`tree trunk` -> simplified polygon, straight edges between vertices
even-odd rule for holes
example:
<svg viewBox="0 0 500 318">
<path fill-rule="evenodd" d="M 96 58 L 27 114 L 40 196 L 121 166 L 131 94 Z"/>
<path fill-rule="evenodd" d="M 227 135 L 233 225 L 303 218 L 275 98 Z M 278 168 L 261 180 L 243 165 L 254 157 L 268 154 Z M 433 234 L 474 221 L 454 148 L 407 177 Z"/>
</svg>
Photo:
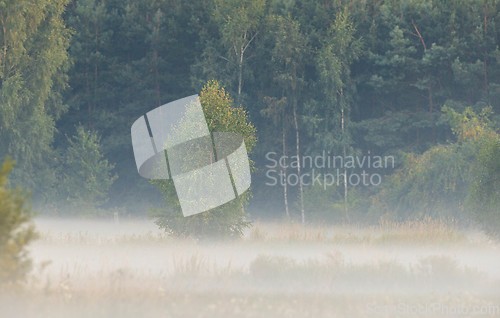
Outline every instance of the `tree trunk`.
<svg viewBox="0 0 500 318">
<path fill-rule="evenodd" d="M 158 54 L 158 37 L 160 33 L 160 22 L 156 20 L 156 24 L 154 27 L 153 32 L 154 36 L 153 43 L 153 59 L 154 75 L 155 77 L 154 82 L 155 88 L 156 102 L 157 106 L 161 106 L 160 89 L 159 69 Z M 155 21 L 155 19 L 152 20 Z"/>
<path fill-rule="evenodd" d="M 238 89 L 238 98 L 239 100 L 242 90 L 242 70 L 244 54 L 244 53 L 243 49 L 240 54 L 239 65 L 239 72 Z"/>
<path fill-rule="evenodd" d="M 91 128 L 92 114 L 91 93 L 90 74 L 90 52 L 89 54 L 90 48 L 90 43 L 88 38 L 86 35 L 85 40 L 85 56 L 86 60 L 85 67 L 85 77 L 86 83 L 85 81 L 87 100 L 88 122 L 88 126 L 89 130 Z M 86 32 L 91 32 L 89 22 L 87 19 L 86 30 Z"/>
<path fill-rule="evenodd" d="M 345 115 L 343 101 L 344 103 L 343 96 L 343 90 L 341 87 L 341 127 L 342 137 L 343 149 L 343 153 L 344 161 L 346 158 L 346 154 L 345 135 Z M 348 209 L 348 204 L 347 197 L 348 193 L 347 174 L 347 170 L 345 167 L 345 163 L 344 166 L 344 211 L 346 218 L 347 222 L 349 220 Z"/>
<path fill-rule="evenodd" d="M 161 106 L 160 89 L 159 79 L 158 60 L 158 53 L 156 49 L 155 49 L 154 53 L 154 57 L 155 63 L 154 61 L 155 73 L 155 86 L 156 102 L 157 106 Z"/>
<path fill-rule="evenodd" d="M 432 87 L 430 83 L 428 85 L 428 95 L 430 109 L 428 110 L 432 113 L 434 109 L 433 97 L 431 96 L 433 95 L 432 91 Z M 430 77 L 429 75 L 429 79 L 430 81 Z"/>
<path fill-rule="evenodd" d="M 2 68 L 2 84 L 3 86 L 3 82 L 7 77 L 6 71 L 7 61 L 7 32 L 3 17 L 2 17 L 1 21 L 2 25 L 3 35 L 3 49 Z"/>
<path fill-rule="evenodd" d="M 427 75 L 429 79 L 429 83 L 427 88 L 428 92 L 429 107 L 429 111 L 433 113 L 434 107 L 433 99 L 432 94 L 433 96 L 432 90 L 432 86 L 430 80 L 431 77 L 429 72 L 427 72 Z M 423 37 L 419 31 L 416 25 L 412 19 L 412 24 L 416 32 L 417 37 L 418 37 L 421 42 L 423 47 L 424 53 L 425 54 L 427 47 Z"/>
<path fill-rule="evenodd" d="M 94 87 L 93 91 L 92 104 L 92 110 L 94 113 L 97 107 L 97 100 L 98 78 L 99 75 L 98 70 L 98 64 L 97 60 L 94 64 L 94 81 L 93 85 Z M 96 56 L 98 56 L 99 48 L 99 37 L 100 31 L 99 27 L 100 23 L 99 16 L 96 17 L 95 34 L 95 52 Z M 92 130 L 93 124 L 91 114 L 89 114 L 90 118 L 90 119 L 89 125 Z"/>
<path fill-rule="evenodd" d="M 300 200 L 301 208 L 301 216 L 302 224 L 305 224 L 305 213 L 304 209 L 303 192 L 303 185 L 301 181 L 301 170 L 300 149 L 300 138 L 298 126 L 296 107 L 297 109 L 297 102 L 295 97 L 294 99 L 293 112 L 296 137 L 296 153 L 298 165 L 297 163 L 297 169 L 299 181 Z"/>
<path fill-rule="evenodd" d="M 483 59 L 483 74 L 484 80 L 483 78 L 484 84 L 484 89 L 488 96 L 489 94 L 487 66 L 487 48 L 486 44 L 484 48 Z M 486 43 L 487 39 L 486 40 L 487 33 L 487 8 L 485 5 L 484 10 L 484 40 Z"/>
<path fill-rule="evenodd" d="M 347 197 L 348 193 L 347 176 L 347 171 L 344 164 L 344 211 L 346 216 L 346 220 L 350 219 L 349 218 L 348 214 Z M 343 138 L 344 140 L 344 134 L 345 130 L 344 123 L 344 110 L 342 107 L 341 114 L 342 118 L 341 119 L 341 127 Z M 343 148 L 343 155 L 345 161 L 346 155 L 346 147 L 344 143 Z"/>
<path fill-rule="evenodd" d="M 288 203 L 287 184 L 287 176 L 286 159 L 285 159 L 285 163 L 283 167 L 282 168 L 285 180 L 283 184 L 284 190 L 284 197 L 285 213 L 287 218 L 290 219 L 289 207 Z M 283 122 L 282 133 L 282 138 L 283 154 L 284 158 L 286 158 L 286 134 L 285 125 Z"/>
</svg>

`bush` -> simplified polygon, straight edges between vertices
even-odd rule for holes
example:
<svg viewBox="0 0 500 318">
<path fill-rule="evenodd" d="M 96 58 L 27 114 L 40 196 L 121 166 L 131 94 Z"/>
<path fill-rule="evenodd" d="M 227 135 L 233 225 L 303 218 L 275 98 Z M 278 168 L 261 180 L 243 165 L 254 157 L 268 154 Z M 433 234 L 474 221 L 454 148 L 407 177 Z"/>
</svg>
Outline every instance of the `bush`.
<svg viewBox="0 0 500 318">
<path fill-rule="evenodd" d="M 389 182 L 384 188 L 374 199 L 373 209 L 390 217 L 406 219 L 422 218 L 427 216 L 435 218 L 450 218 L 465 222 L 471 219 L 466 207 L 468 198 L 473 191 L 474 170 L 481 171 L 476 179 L 481 181 L 482 187 L 475 190 L 478 200 L 485 204 L 473 214 L 488 214 L 490 210 L 498 206 L 491 199 L 495 195 L 494 185 L 498 195 L 498 172 L 495 167 L 498 162 L 498 156 L 495 161 L 494 154 L 483 154 L 486 143 L 492 138 L 498 139 L 498 135 L 491 129 L 488 118 L 491 108 L 486 108 L 478 114 L 468 108 L 460 114 L 448 107 L 443 107 L 443 116 L 450 124 L 457 141 L 442 145 L 437 145 L 421 154 L 407 154 L 402 168 L 392 175 Z M 490 200 L 481 200 L 479 195 L 484 192 L 489 195 Z M 477 158 L 483 158 L 485 162 L 481 163 Z M 485 170 L 483 166 L 491 167 Z"/>
<path fill-rule="evenodd" d="M 198 238 L 231 237 L 241 237 L 244 230 L 252 224 L 246 220 L 247 215 L 244 209 L 250 196 L 249 190 L 235 199 L 223 205 L 206 212 L 186 217 L 183 216 L 173 182 L 170 178 L 169 180 L 153 180 L 162 193 L 167 207 L 153 210 L 157 225 L 171 235 L 184 237 L 191 236 Z M 249 155 L 256 143 L 255 128 L 249 121 L 247 113 L 242 106 L 234 106 L 233 101 L 222 86 L 216 81 L 209 81 L 203 89 L 200 95 L 200 100 L 210 132 L 233 132 L 243 136 L 248 153 Z M 250 161 L 251 171 L 254 163 Z"/>
<path fill-rule="evenodd" d="M 33 225 L 30 223 L 31 215 L 31 211 L 26 202 L 25 195 L 22 190 L 9 188 L 8 175 L 15 163 L 7 159 L 3 164 L 0 171 L 0 285 L 13 283 L 23 279 L 31 267 L 31 262 L 27 254 L 26 247 L 36 236 Z"/>
<path fill-rule="evenodd" d="M 374 208 L 382 209 L 382 212 L 395 213 L 394 218 L 409 219 L 426 217 L 464 219 L 465 214 L 464 203 L 469 192 L 470 168 L 470 163 L 473 157 L 473 153 L 469 148 L 454 144 L 452 145 L 439 145 L 433 147 L 421 155 L 407 154 L 403 167 L 390 177 L 388 184 L 376 198 Z"/>
</svg>

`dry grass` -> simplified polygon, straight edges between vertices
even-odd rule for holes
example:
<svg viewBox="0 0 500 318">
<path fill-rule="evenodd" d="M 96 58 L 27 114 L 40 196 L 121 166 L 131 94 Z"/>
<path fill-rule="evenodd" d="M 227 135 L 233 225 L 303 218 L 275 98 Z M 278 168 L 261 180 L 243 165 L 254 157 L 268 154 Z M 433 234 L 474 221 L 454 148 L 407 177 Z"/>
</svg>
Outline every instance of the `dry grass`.
<svg viewBox="0 0 500 318">
<path fill-rule="evenodd" d="M 389 241 L 389 240 L 401 242 L 439 242 L 443 243 L 452 242 L 462 242 L 466 240 L 466 234 L 457 230 L 456 222 L 450 221 L 437 220 L 427 217 L 421 220 L 407 221 L 403 222 L 383 221 L 380 224 L 380 232 L 382 233 L 379 239 L 381 241 Z"/>
<path fill-rule="evenodd" d="M 379 225 L 363 227 L 356 225 L 336 225 L 330 226 L 308 225 L 304 226 L 296 223 L 268 223 L 256 222 L 247 236 L 248 241 L 325 242 L 352 243 L 391 243 L 395 242 L 400 243 L 448 243 L 465 242 L 467 239 L 466 234 L 457 229 L 456 223 L 452 221 L 435 220 L 430 218 L 424 218 L 423 220 L 399 222 L 389 221 L 381 221 Z"/>
<path fill-rule="evenodd" d="M 65 317 L 182 317 L 253 318 L 257 317 L 318 318 L 344 317 L 353 318 L 380 317 L 457 317 L 457 315 L 445 314 L 445 309 L 418 315 L 412 314 L 409 310 L 417 306 L 436 304 L 442 304 L 450 308 L 459 308 L 465 304 L 469 307 L 478 306 L 493 313 L 480 315 L 479 317 L 498 317 L 495 313 L 498 298 L 486 299 L 469 294 L 462 294 L 433 296 L 395 295 L 389 297 L 381 295 L 346 294 L 295 294 L 267 295 L 260 293 L 249 293 L 245 294 L 217 292 L 199 293 L 168 292 L 152 289 L 130 293 L 121 293 L 120 297 L 99 294 L 75 293 L 73 298 L 64 301 L 58 294 L 41 295 L 28 292 L 21 296 L 14 297 L 10 296 L 0 298 L 0 306 L 5 317 L 49 317 L 54 318 Z M 407 313 L 398 314 L 390 313 L 390 308 L 395 305 L 409 308 Z M 478 317 L 478 315 L 460 315 L 460 317 Z M 384 309 L 389 313 L 384 315 Z"/>
<path fill-rule="evenodd" d="M 64 224 L 40 223 L 41 239 L 32 246 L 32 254 L 37 265 L 24 286 L 24 290 L 9 291 L 0 296 L 3 317 L 302 317 L 367 317 L 370 313 L 377 317 L 405 317 L 410 314 L 396 315 L 389 311 L 395 306 L 414 306 L 439 303 L 452 308 L 459 306 L 483 306 L 492 310 L 486 317 L 498 317 L 500 312 L 493 312 L 500 303 L 500 261 L 498 257 L 498 244 L 470 238 L 449 224 L 425 220 L 420 222 L 395 223 L 385 222 L 373 227 L 337 226 L 302 226 L 298 224 L 257 223 L 242 240 L 230 242 L 197 242 L 193 240 L 175 240 L 154 229 L 145 221 L 117 226 L 112 224 Z M 443 312 L 424 313 L 417 317 L 444 317 Z"/>
</svg>

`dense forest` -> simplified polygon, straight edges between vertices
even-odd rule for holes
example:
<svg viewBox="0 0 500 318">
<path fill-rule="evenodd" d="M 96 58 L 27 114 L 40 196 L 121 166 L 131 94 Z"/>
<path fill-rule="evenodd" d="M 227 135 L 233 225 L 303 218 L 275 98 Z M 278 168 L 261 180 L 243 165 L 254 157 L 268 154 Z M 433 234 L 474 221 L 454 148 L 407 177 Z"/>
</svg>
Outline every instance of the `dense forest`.
<svg viewBox="0 0 500 318">
<path fill-rule="evenodd" d="M 255 165 L 249 211 L 254 217 L 289 217 L 304 221 L 368 221 L 384 218 L 441 217 L 462 220 L 471 211 L 490 224 L 499 210 L 500 46 L 500 5 L 498 0 L 351 0 L 266 0 L 13 0 L 0 2 L 0 159 L 9 156 L 17 162 L 10 179 L 30 191 L 36 207 L 47 213 L 74 214 L 83 209 L 102 212 L 116 210 L 131 214 L 144 214 L 161 200 L 159 190 L 137 174 L 129 129 L 136 119 L 153 108 L 183 97 L 200 93 L 208 81 L 216 80 L 247 113 L 257 132 L 257 141 L 252 157 Z M 340 155 L 345 162 L 332 174 L 313 159 Z M 366 185 L 347 178 L 365 173 L 372 177 Z M 323 183 L 293 181 L 316 173 Z M 362 159 L 373 161 L 366 172 Z M 358 164 L 347 165 L 347 158 L 356 159 Z M 339 179 L 327 184 L 325 175 Z"/>
</svg>

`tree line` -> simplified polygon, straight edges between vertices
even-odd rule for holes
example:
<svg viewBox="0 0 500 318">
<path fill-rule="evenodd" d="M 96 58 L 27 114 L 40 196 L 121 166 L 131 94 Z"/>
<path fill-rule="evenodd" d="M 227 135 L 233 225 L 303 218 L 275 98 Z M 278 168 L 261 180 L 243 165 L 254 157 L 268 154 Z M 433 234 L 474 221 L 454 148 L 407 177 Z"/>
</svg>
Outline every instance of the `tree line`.
<svg viewBox="0 0 500 318">
<path fill-rule="evenodd" d="M 480 163 L 498 148 L 500 93 L 500 7 L 497 0 L 392 0 L 370 1 L 201 0 L 185 1 L 159 0 L 18 0 L 4 2 L 0 14 L 2 49 L 0 53 L 0 156 L 10 155 L 18 162 L 11 179 L 31 189 L 36 202 L 57 209 L 60 204 L 89 209 L 120 207 L 139 214 L 138 207 L 157 201 L 157 189 L 136 174 L 130 139 L 130 127 L 134 120 L 148 111 L 167 102 L 200 92 L 209 80 L 217 80 L 233 98 L 235 105 L 243 105 L 256 128 L 258 141 L 253 154 L 255 165 L 251 211 L 257 216 L 287 216 L 305 221 L 376 219 L 386 215 L 403 218 L 419 215 L 449 215 L 460 219 L 466 212 L 464 197 L 471 197 L 482 184 Z M 342 157 L 367 154 L 396 156 L 396 168 L 383 170 L 384 183 L 376 187 L 353 187 L 348 184 L 349 170 L 340 171 L 344 178 L 340 184 L 326 189 L 301 184 L 266 187 L 265 154 L 271 151 L 290 157 L 313 156 L 329 151 Z M 489 170 L 491 194 L 498 197 L 498 170 L 494 163 L 484 161 Z M 465 122 L 476 121 L 474 139 L 464 137 Z M 308 173 L 306 167 L 282 168 L 283 175 Z M 466 144 L 485 146 L 466 151 Z M 435 188 L 439 196 L 433 197 L 428 188 Z M 444 165 L 437 169 L 437 157 Z"/>
</svg>

